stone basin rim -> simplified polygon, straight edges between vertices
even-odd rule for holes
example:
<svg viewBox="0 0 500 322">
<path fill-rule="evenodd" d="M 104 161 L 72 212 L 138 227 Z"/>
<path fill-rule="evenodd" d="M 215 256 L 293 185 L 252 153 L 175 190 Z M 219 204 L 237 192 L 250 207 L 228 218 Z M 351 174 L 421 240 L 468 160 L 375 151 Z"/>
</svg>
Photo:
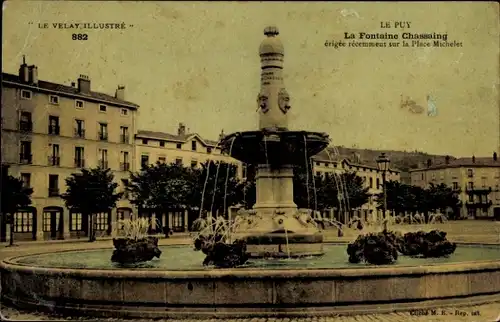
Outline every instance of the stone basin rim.
<svg viewBox="0 0 500 322">
<path fill-rule="evenodd" d="M 500 259 L 469 262 L 435 263 L 427 263 L 418 266 L 414 265 L 397 266 L 387 265 L 362 267 L 336 268 L 295 268 L 273 269 L 258 268 L 206 269 L 184 271 L 180 270 L 169 270 L 142 268 L 127 269 L 123 268 L 113 268 L 107 269 L 48 267 L 17 263 L 21 259 L 40 255 L 64 252 L 78 252 L 108 250 L 109 247 L 90 249 L 79 249 L 59 251 L 49 251 L 6 258 L 0 262 L 0 270 L 31 274 L 77 276 L 94 278 L 117 278 L 152 279 L 156 278 L 167 279 L 219 279 L 223 278 L 242 279 L 253 279 L 271 278 L 275 279 L 302 278 L 313 278 L 311 279 L 374 276 L 397 276 L 460 273 L 480 271 L 500 270 Z M 492 246 L 500 247 L 499 243 L 485 243 L 457 242 L 457 245 Z M 346 242 L 328 243 L 329 244 L 348 244 Z"/>
</svg>

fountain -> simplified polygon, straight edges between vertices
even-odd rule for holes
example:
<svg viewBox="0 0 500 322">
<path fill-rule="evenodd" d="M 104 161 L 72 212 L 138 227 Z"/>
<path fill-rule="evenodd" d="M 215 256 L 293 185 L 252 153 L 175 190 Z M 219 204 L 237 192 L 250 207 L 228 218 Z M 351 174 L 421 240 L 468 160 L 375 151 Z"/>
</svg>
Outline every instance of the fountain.
<svg viewBox="0 0 500 322">
<path fill-rule="evenodd" d="M 40 250 L 3 260 L 0 264 L 2 300 L 26 309 L 45 310 L 72 315 L 127 318 L 265 317 L 349 314 L 405 310 L 463 303 L 469 305 L 500 300 L 500 247 L 496 244 L 457 243 L 456 251 L 448 257 L 424 258 L 401 255 L 390 259 L 392 264 L 374 265 L 354 258 L 357 263 L 348 262 L 347 243 L 319 231 L 311 216 L 311 211 L 298 209 L 293 200 L 292 178 L 294 165 L 309 165 L 309 158 L 325 148 L 329 142 L 327 134 L 288 130 L 287 113 L 290 109 L 289 98 L 282 81 L 283 46 L 278 39 L 277 27 L 265 28 L 266 38 L 260 46 L 262 68 L 261 91 L 259 95 L 259 130 L 231 134 L 222 140 L 223 149 L 238 160 L 257 165 L 257 202 L 253 209 L 241 211 L 235 220 L 238 224 L 234 237 L 245 241 L 250 260 L 235 268 L 216 269 L 203 265 L 204 254 L 193 251 L 193 244 L 172 245 L 173 240 L 159 241 L 152 255 L 163 254 L 160 258 L 127 266 L 110 260 L 113 253 L 112 245 L 101 249 L 88 249 L 88 245 L 69 251 Z M 226 234 L 225 221 L 216 218 L 212 224 Z M 222 261 L 216 255 L 205 259 L 208 263 Z M 367 232 L 379 229 L 365 224 L 362 229 Z M 408 234 L 408 238 L 418 237 L 425 242 L 424 236 Z M 344 229 L 340 223 L 332 221 L 331 225 Z M 230 244 L 233 237 L 224 235 Z M 348 201 L 342 207 L 349 209 Z M 244 247 L 235 246 L 237 252 Z M 357 251 L 351 247 L 351 255 Z"/>
<path fill-rule="evenodd" d="M 312 218 L 310 210 L 298 209 L 293 199 L 293 166 L 300 165 L 310 168 L 309 159 L 329 146 L 328 134 L 303 131 L 292 131 L 288 129 L 288 113 L 290 109 L 290 97 L 285 88 L 283 77 L 284 49 L 279 37 L 278 28 L 271 26 L 264 30 L 265 38 L 260 45 L 259 52 L 261 60 L 261 87 L 257 99 L 259 118 L 259 130 L 233 133 L 225 137 L 220 143 L 222 150 L 238 160 L 256 167 L 256 203 L 251 212 L 242 210 L 239 215 L 247 218 L 248 225 L 241 224 L 235 235 L 246 241 L 248 254 L 253 258 L 264 257 L 297 257 L 323 254 L 323 237 Z"/>
</svg>

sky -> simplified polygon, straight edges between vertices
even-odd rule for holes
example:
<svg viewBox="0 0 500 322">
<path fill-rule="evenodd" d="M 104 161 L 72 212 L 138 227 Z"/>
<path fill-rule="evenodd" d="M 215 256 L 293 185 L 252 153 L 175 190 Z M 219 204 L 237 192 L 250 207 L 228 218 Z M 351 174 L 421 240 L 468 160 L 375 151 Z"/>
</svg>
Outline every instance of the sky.
<svg viewBox="0 0 500 322">
<path fill-rule="evenodd" d="M 28 64 L 38 65 L 39 79 L 68 85 L 82 74 L 90 76 L 92 90 L 112 94 L 119 84 L 125 85 L 126 99 L 140 105 L 138 123 L 140 129 L 176 133 L 178 122 L 184 122 L 190 131 L 215 140 L 222 129 L 227 133 L 256 129 L 258 125 L 256 98 L 260 87 L 260 61 L 258 50 L 266 25 L 277 25 L 285 49 L 284 66 L 284 82 L 291 99 L 289 128 L 325 132 L 331 136 L 332 144 L 377 149 L 416 150 L 437 154 L 489 156 L 500 148 L 499 53 L 499 4 L 492 2 L 475 3 L 461 2 L 434 3 L 244 2 L 164 2 L 6 1 L 3 8 L 2 72 L 17 73 L 24 54 Z M 448 33 L 448 41 L 462 42 L 462 47 L 434 48 L 341 48 L 325 47 L 325 41 L 343 40 L 345 32 L 390 33 Z M 126 23 L 126 29 L 76 31 L 89 35 L 86 41 L 72 40 L 72 29 L 39 28 L 38 23 Z M 410 29 L 381 29 L 381 22 L 410 22 Z M 427 114 L 427 96 L 431 97 L 438 114 L 433 116 Z"/>
</svg>

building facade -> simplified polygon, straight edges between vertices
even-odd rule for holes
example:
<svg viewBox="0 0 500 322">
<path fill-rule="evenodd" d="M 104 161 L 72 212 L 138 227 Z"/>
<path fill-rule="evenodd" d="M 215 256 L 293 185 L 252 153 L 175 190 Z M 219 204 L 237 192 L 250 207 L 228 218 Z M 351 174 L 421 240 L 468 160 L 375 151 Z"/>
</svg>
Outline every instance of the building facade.
<svg viewBox="0 0 500 322">
<path fill-rule="evenodd" d="M 438 184 L 445 184 L 458 192 L 462 207 L 460 211 L 461 217 L 476 218 L 487 218 L 500 217 L 500 162 L 495 152 L 491 157 L 481 157 L 461 158 L 454 160 L 447 158 L 444 164 L 434 164 L 429 160 L 425 167 L 411 171 L 411 180 L 412 184 L 426 189 L 431 183 Z"/>
<path fill-rule="evenodd" d="M 383 182 L 382 171 L 378 169 L 376 165 L 372 164 L 361 164 L 360 160 L 354 160 L 354 162 L 339 156 L 335 156 L 334 152 L 326 150 L 313 158 L 313 169 L 315 174 L 322 175 L 329 173 L 334 173 L 339 175 L 346 172 L 354 172 L 364 180 L 365 188 L 369 188 L 368 192 L 370 196 L 368 203 L 364 204 L 360 209 L 355 209 L 353 212 L 356 216 L 365 220 L 369 219 L 374 220 L 382 217 L 382 211 L 377 210 L 376 195 L 383 192 Z M 386 181 L 401 181 L 400 171 L 393 169 L 389 169 L 386 173 Z M 340 218 L 345 222 L 349 221 L 344 218 Z"/>
<path fill-rule="evenodd" d="M 29 240 L 58 239 L 84 237 L 88 230 L 88 220 L 79 213 L 72 213 L 65 206 L 59 195 L 66 191 L 65 179 L 82 168 L 97 167 L 110 168 L 121 187 L 135 166 L 135 146 L 136 118 L 138 105 L 124 100 L 125 88 L 119 85 L 114 96 L 91 91 L 91 79 L 81 74 L 77 81 L 70 86 L 39 80 L 37 66 L 28 66 L 23 60 L 18 75 L 2 73 L 2 114 L 1 145 L 2 165 L 8 166 L 8 174 L 22 179 L 25 185 L 33 188 L 32 205 L 14 215 L 14 224 L 15 240 Z M 111 234 L 112 223 L 116 218 L 132 211 L 129 201 L 124 199 L 119 201 L 117 209 L 108 214 L 97 214 L 96 221 L 97 234 Z M 2 240 L 6 238 L 7 225 L 4 221 L 1 226 Z"/>
</svg>

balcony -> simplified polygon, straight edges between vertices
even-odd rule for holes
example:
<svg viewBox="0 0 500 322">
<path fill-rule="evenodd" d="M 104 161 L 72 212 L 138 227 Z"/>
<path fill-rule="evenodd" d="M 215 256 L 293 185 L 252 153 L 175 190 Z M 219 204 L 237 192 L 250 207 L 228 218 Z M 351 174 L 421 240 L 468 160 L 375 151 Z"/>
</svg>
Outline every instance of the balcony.
<svg viewBox="0 0 500 322">
<path fill-rule="evenodd" d="M 130 163 L 128 162 L 124 162 L 120 163 L 120 170 L 123 171 L 129 171 L 130 169 Z"/>
<path fill-rule="evenodd" d="M 20 121 L 19 124 L 19 131 L 24 132 L 32 132 L 33 125 L 31 121 Z"/>
<path fill-rule="evenodd" d="M 104 132 L 99 132 L 98 135 L 98 139 L 102 141 L 107 141 L 108 139 L 108 133 Z"/>
<path fill-rule="evenodd" d="M 20 155 L 20 163 L 23 164 L 32 164 L 32 154 L 22 153 Z"/>
<path fill-rule="evenodd" d="M 467 187 L 466 189 L 466 193 L 469 194 L 489 194 L 492 190 L 492 188 L 490 187 L 480 187 L 482 188 L 476 187 L 471 187 L 473 188 Z"/>
<path fill-rule="evenodd" d="M 85 167 L 85 164 L 84 159 L 76 158 L 74 161 L 74 166 L 77 168 L 81 168 Z"/>
<path fill-rule="evenodd" d="M 60 135 L 60 127 L 57 125 L 49 125 L 48 130 L 48 134 L 51 135 Z"/>
<path fill-rule="evenodd" d="M 130 140 L 129 139 L 129 135 L 127 134 L 121 134 L 120 137 L 120 143 L 129 144 Z"/>
<path fill-rule="evenodd" d="M 467 201 L 466 203 L 466 207 L 471 208 L 488 208 L 493 205 L 491 200 L 487 200 L 489 201 Z"/>
<path fill-rule="evenodd" d="M 48 187 L 48 196 L 51 197 L 58 197 L 60 195 L 59 192 L 59 188 L 50 187 L 49 189 Z"/>
<path fill-rule="evenodd" d="M 103 169 L 107 169 L 108 167 L 108 161 L 106 160 L 99 160 L 98 162 L 98 166 Z"/>
<path fill-rule="evenodd" d="M 51 166 L 59 166 L 60 164 L 60 157 L 58 156 L 48 156 L 48 165 Z"/>
<path fill-rule="evenodd" d="M 85 129 L 80 129 L 76 128 L 78 129 L 74 129 L 74 137 L 79 138 L 85 138 Z"/>
</svg>

